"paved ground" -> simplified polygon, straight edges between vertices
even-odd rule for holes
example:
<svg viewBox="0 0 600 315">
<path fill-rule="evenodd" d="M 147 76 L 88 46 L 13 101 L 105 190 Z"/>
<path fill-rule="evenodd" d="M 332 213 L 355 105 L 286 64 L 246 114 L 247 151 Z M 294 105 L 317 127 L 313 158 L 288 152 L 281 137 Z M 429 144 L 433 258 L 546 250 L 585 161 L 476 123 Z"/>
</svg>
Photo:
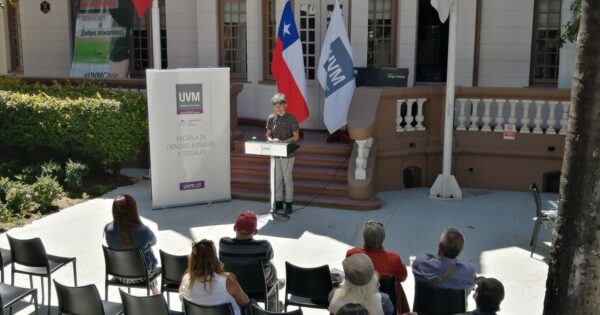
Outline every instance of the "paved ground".
<svg viewBox="0 0 600 315">
<path fill-rule="evenodd" d="M 101 249 L 103 226 L 111 220 L 111 201 L 115 195 L 125 193 L 133 195 L 138 201 L 143 221 L 157 234 L 158 244 L 154 249 L 158 258 L 159 248 L 174 254 L 189 254 L 192 240 L 206 238 L 218 241 L 220 237 L 233 234 L 233 224 L 238 212 L 249 209 L 263 214 L 259 216 L 259 238 L 266 238 L 272 243 L 275 253 L 275 263 L 280 277 L 285 277 L 284 262 L 288 261 L 301 266 L 316 266 L 324 264 L 340 269 L 345 252 L 349 247 L 362 244 L 362 226 L 367 220 L 374 219 L 384 223 L 387 235 L 384 245 L 386 249 L 399 252 L 405 264 L 409 264 L 409 256 L 435 250 L 440 233 L 445 227 L 454 226 L 460 228 L 466 236 L 466 246 L 460 257 L 470 259 L 476 264 L 478 274 L 496 277 L 504 283 L 506 295 L 500 314 L 542 314 L 547 268 L 544 258 L 549 252 L 550 230 L 542 228 L 540 235 L 540 244 L 534 258 L 529 257 L 529 241 L 533 225 L 534 205 L 532 196 L 529 192 L 496 191 L 463 189 L 464 200 L 460 202 L 435 201 L 427 199 L 428 189 L 420 188 L 378 194 L 385 206 L 375 211 L 353 211 L 306 207 L 297 210 L 288 222 L 275 222 L 267 212 L 267 203 L 235 200 L 227 202 L 151 211 L 150 181 L 141 179 L 134 185 L 120 188 L 103 196 L 61 211 L 20 228 L 12 229 L 8 233 L 17 238 L 41 237 L 49 254 L 76 256 L 79 285 L 95 283 L 103 297 L 104 283 L 104 263 Z M 53 278 L 68 285 L 72 285 L 72 269 L 68 267 L 57 272 Z M 411 273 L 403 286 L 412 305 L 414 281 Z M 118 290 L 112 286 L 109 295 L 110 300 L 119 301 Z M 29 282 L 25 275 L 16 278 L 18 285 L 28 286 Z M 142 170 L 126 170 L 129 175 L 141 177 Z M 6 237 L 0 236 L 0 247 L 9 248 Z M 30 314 L 34 308 L 21 305 L 23 314 Z M 542 194 L 544 200 L 553 200 L 558 196 L 554 194 Z M 52 312 L 56 313 L 56 295 L 53 289 Z M 305 314 L 327 314 L 324 310 L 306 311 Z M 172 308 L 179 308 L 178 299 L 172 299 Z M 474 308 L 474 301 L 469 299 L 470 308 Z"/>
</svg>

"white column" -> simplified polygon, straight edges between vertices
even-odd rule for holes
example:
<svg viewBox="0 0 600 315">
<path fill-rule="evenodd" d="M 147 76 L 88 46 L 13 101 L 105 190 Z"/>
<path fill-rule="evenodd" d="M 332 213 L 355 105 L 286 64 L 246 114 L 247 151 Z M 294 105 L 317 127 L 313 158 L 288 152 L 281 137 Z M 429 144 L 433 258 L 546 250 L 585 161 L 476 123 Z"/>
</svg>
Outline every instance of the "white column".
<svg viewBox="0 0 600 315">
<path fill-rule="evenodd" d="M 568 116 L 570 104 L 569 100 L 565 102 L 562 102 L 562 110 L 563 108 L 562 116 L 560 122 L 561 126 L 559 134 L 562 135 L 566 135 L 567 131 Z"/>
<path fill-rule="evenodd" d="M 480 101 L 480 99 L 470 99 L 471 103 L 471 110 L 470 123 L 468 129 L 471 131 L 479 131 L 478 122 L 479 122 L 478 109 L 478 105 Z"/>
<path fill-rule="evenodd" d="M 558 103 L 558 101 L 548 101 L 549 107 L 549 116 L 547 121 L 547 125 L 546 134 L 556 134 L 556 124 L 557 122 L 555 118 L 555 112 L 556 106 Z"/>
<path fill-rule="evenodd" d="M 533 122 L 534 120 L 534 126 L 533 133 L 536 134 L 542 134 L 543 132 L 542 128 L 541 127 L 543 122 L 542 115 L 542 107 L 545 102 L 544 100 L 535 100 L 534 102 L 536 106 L 536 112 Z"/>
<path fill-rule="evenodd" d="M 401 126 L 404 121 L 404 117 L 402 115 L 402 104 L 407 101 L 404 99 L 398 99 L 396 102 L 396 132 L 401 132 L 405 131 L 405 128 Z"/>
<path fill-rule="evenodd" d="M 371 137 L 365 140 L 356 140 L 357 146 L 357 156 L 355 162 L 355 180 L 366 180 L 366 171 L 368 158 L 370 151 L 371 146 L 372 148 L 373 138 Z"/>
<path fill-rule="evenodd" d="M 504 130 L 504 115 L 503 110 L 506 99 L 496 99 L 497 108 L 498 108 L 495 120 L 496 124 L 494 131 L 497 132 L 503 132 Z"/>
<path fill-rule="evenodd" d="M 465 113 L 465 105 L 468 100 L 463 98 L 459 99 L 456 100 L 459 102 L 459 112 L 458 119 L 459 123 L 456 129 L 457 130 L 466 130 L 465 123 L 466 118 Z"/>
<path fill-rule="evenodd" d="M 516 106 L 519 101 L 514 99 L 510 99 L 509 101 L 510 105 L 510 114 L 508 120 L 509 124 L 515 125 L 516 126 L 517 119 L 516 116 Z"/>
<path fill-rule="evenodd" d="M 152 45 L 153 63 L 154 69 L 161 69 L 161 47 L 160 42 L 161 44 L 160 35 L 160 14 L 158 0 L 153 0 L 152 7 Z"/>
<path fill-rule="evenodd" d="M 410 99 L 405 103 L 407 104 L 406 123 L 406 131 L 415 131 L 415 127 L 413 127 L 413 121 L 416 125 L 416 117 L 412 115 L 412 109 L 415 102 L 415 99 Z"/>
<path fill-rule="evenodd" d="M 520 133 L 530 133 L 529 126 L 530 121 L 529 114 L 529 107 L 532 102 L 531 100 L 522 100 L 523 106 L 523 114 L 521 120 L 521 126 Z"/>
<path fill-rule="evenodd" d="M 490 124 L 491 120 L 490 111 L 491 102 L 494 100 L 490 99 L 483 99 L 484 105 L 484 113 L 482 117 L 482 121 L 483 123 L 481 131 L 491 131 Z"/>
<path fill-rule="evenodd" d="M 428 99 L 418 99 L 416 100 L 417 104 L 416 127 L 415 125 L 416 130 L 421 131 L 426 130 L 426 127 L 422 124 L 424 120 L 423 110 L 423 106 L 424 102 Z"/>
</svg>

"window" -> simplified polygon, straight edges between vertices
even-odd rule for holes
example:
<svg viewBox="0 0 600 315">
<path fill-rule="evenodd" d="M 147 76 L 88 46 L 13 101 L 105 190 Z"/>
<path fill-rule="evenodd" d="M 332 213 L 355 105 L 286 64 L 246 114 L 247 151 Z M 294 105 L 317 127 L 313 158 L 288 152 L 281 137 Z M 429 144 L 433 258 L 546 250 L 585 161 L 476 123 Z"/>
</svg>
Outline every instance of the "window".
<svg viewBox="0 0 600 315">
<path fill-rule="evenodd" d="M 246 78 L 247 72 L 247 41 L 246 4 L 246 0 L 219 0 L 219 7 L 220 43 L 220 62 L 221 66 L 230 68 L 231 78 Z"/>
<path fill-rule="evenodd" d="M 368 39 L 367 66 L 378 67 L 395 67 L 395 59 L 396 15 L 397 9 L 395 0 L 369 0 L 368 9 Z"/>
<path fill-rule="evenodd" d="M 9 71 L 13 73 L 23 73 L 23 63 L 22 44 L 20 22 L 20 17 L 19 0 L 6 1 L 8 12 L 8 23 L 9 39 L 10 61 L 10 67 Z"/>
<path fill-rule="evenodd" d="M 276 23 L 275 0 L 263 0 L 263 37 L 263 76 L 264 80 L 275 80 L 275 79 L 271 71 L 272 57 L 276 39 L 277 34 Z"/>
<path fill-rule="evenodd" d="M 130 77 L 137 78 L 144 78 L 146 68 L 153 68 L 152 41 L 152 34 L 151 30 L 152 20 L 152 8 L 150 7 L 144 16 L 140 18 L 135 12 L 132 31 L 132 49 L 130 55 Z M 167 62 L 166 27 L 165 0 L 159 0 L 160 23 L 161 59 L 161 68 L 165 69 L 169 66 Z M 79 11 L 80 0 L 71 0 L 72 37 L 76 26 L 77 14 Z"/>
<path fill-rule="evenodd" d="M 536 0 L 535 3 L 532 49 L 531 74 L 531 84 L 557 84 L 558 79 L 559 57 L 559 49 L 557 45 L 560 34 L 561 24 L 560 26 L 561 4 L 561 0 Z"/>
<path fill-rule="evenodd" d="M 317 9 L 315 4 L 300 4 L 299 7 L 300 19 L 299 17 L 300 24 L 298 29 L 302 46 L 304 57 L 305 74 L 307 80 L 315 80 L 316 70 L 317 65 L 316 62 L 316 49 L 317 45 L 316 36 L 317 33 L 316 28 L 317 18 L 316 11 Z"/>
</svg>

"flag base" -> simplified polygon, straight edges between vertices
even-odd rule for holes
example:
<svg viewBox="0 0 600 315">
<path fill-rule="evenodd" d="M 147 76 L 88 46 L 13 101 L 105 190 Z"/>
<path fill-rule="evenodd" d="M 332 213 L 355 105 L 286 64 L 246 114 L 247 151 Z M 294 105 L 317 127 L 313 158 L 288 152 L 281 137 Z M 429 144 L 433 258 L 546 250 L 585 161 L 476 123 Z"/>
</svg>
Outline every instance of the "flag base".
<svg viewBox="0 0 600 315">
<path fill-rule="evenodd" d="M 462 200 L 462 192 L 454 176 L 450 175 L 439 174 L 436 180 L 432 186 L 430 190 L 429 197 L 430 199 L 445 200 L 454 200 L 458 201 Z"/>
</svg>

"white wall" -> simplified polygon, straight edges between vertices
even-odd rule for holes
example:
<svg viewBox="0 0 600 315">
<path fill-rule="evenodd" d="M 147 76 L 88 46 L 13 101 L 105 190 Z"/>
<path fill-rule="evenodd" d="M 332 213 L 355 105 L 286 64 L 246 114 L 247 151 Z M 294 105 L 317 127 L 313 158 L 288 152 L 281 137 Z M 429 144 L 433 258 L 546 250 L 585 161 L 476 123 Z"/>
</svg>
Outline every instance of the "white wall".
<svg viewBox="0 0 600 315">
<path fill-rule="evenodd" d="M 349 31 L 350 35 L 349 39 L 351 44 L 353 57 L 353 63 L 354 67 L 367 67 L 368 35 L 368 1 L 354 1 L 352 1 L 350 27 Z"/>
<path fill-rule="evenodd" d="M 168 65 L 170 69 L 196 67 L 198 64 L 198 51 L 199 47 L 198 42 L 199 38 L 198 36 L 199 30 L 197 20 L 196 5 L 196 1 L 165 1 L 165 5 L 167 36 L 167 51 Z"/>
<path fill-rule="evenodd" d="M 400 0 L 399 3 L 398 17 L 397 56 L 397 68 L 408 68 L 409 72 L 408 81 L 408 87 L 414 86 L 417 44 L 418 7 L 418 0 Z"/>
<path fill-rule="evenodd" d="M 476 0 L 462 0 L 459 2 L 458 15 L 458 27 L 457 34 L 456 57 L 456 77 L 455 79 L 456 85 L 463 86 L 472 86 L 473 80 L 473 71 L 474 55 L 475 39 L 476 17 Z"/>
<path fill-rule="evenodd" d="M 575 65 L 576 47 L 575 43 L 566 42 L 560 50 L 559 63 L 559 67 L 558 88 L 564 88 L 569 89 L 571 88 Z M 573 1 L 566 0 L 562 1 L 561 14 L 561 24 L 564 25 L 572 18 L 572 15 L 569 8 L 572 2 Z M 564 26 L 563 31 L 564 33 Z"/>
<path fill-rule="evenodd" d="M 487 0 L 482 2 L 481 34 L 480 39 L 479 86 L 512 87 L 521 87 L 529 85 L 530 62 L 534 4 L 534 0 L 513 0 L 491 1 Z"/>
<path fill-rule="evenodd" d="M 197 66 L 202 67 L 217 67 L 219 62 L 218 53 L 219 49 L 218 42 L 218 32 L 217 28 L 218 24 L 217 9 L 217 0 L 208 1 L 206 0 L 196 0 L 197 37 L 198 47 L 198 61 Z"/>
<path fill-rule="evenodd" d="M 65 77 L 69 75 L 71 64 L 71 38 L 70 29 L 69 0 L 59 0 L 57 1 L 51 1 L 51 10 L 46 14 L 40 11 L 40 1 L 20 1 L 21 25 L 22 36 L 23 54 L 24 76 L 40 76 Z"/>
</svg>

